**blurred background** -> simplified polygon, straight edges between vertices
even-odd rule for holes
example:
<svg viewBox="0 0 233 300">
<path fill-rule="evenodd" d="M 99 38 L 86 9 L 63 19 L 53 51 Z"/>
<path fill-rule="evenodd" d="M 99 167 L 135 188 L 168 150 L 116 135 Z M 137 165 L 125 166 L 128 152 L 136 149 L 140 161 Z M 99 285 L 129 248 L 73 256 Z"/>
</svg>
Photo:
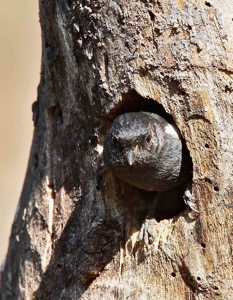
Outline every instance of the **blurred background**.
<svg viewBox="0 0 233 300">
<path fill-rule="evenodd" d="M 0 14 L 0 242 L 0 266 L 7 251 L 8 243 L 11 227 L 21 191 L 27 166 L 33 131 L 31 106 L 37 97 L 37 87 L 39 82 L 41 51 L 41 37 L 37 1 L 27 0 L 12 0 L 10 1 L 0 0 L 1 7 Z"/>
</svg>

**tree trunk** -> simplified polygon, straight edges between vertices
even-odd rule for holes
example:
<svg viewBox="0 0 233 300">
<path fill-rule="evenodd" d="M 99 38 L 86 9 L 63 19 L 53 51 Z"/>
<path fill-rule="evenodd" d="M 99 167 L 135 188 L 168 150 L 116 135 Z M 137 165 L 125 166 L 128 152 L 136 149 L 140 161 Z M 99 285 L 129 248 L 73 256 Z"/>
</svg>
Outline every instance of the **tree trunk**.
<svg viewBox="0 0 233 300">
<path fill-rule="evenodd" d="M 26 179 L 14 222 L 7 257 L 1 273 L 1 300 L 22 299 L 223 299 L 232 299 L 233 281 L 233 221 L 232 185 L 233 129 L 232 113 L 233 67 L 230 45 L 233 34 L 227 32 L 232 24 L 233 11 L 231 1 L 137 0 L 84 0 L 48 1 L 40 0 L 40 11 L 43 53 L 41 80 L 38 93 L 38 101 L 33 105 L 35 130 Z M 142 191 L 121 182 L 109 171 L 103 170 L 101 153 L 105 136 L 113 120 L 122 113 L 141 110 L 170 115 L 183 136 L 192 159 L 193 167 L 192 191 L 200 212 L 196 214 L 186 207 L 176 215 L 156 219 L 152 227 L 153 237 L 146 247 L 138 238 L 139 232 L 146 215 L 146 209 L 154 194 Z"/>
</svg>

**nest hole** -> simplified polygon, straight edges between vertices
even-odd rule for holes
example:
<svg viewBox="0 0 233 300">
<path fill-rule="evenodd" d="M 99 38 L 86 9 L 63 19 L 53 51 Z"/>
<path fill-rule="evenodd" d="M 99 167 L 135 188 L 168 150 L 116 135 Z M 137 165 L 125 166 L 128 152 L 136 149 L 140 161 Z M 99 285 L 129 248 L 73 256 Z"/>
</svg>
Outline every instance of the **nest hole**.
<svg viewBox="0 0 233 300">
<path fill-rule="evenodd" d="M 189 176 L 188 174 L 187 179 L 183 184 L 176 188 L 166 192 L 157 205 L 153 216 L 158 222 L 164 219 L 169 219 L 173 218 L 185 210 L 186 206 L 183 199 L 184 193 L 186 189 L 187 183 L 192 183 L 192 175 L 193 169 L 192 160 L 186 145 L 185 141 L 182 137 L 181 133 L 177 130 L 181 137 L 183 146 L 182 150 L 183 154 L 183 158 L 182 167 L 184 166 L 189 169 Z M 103 131 L 107 132 L 115 118 L 125 113 L 132 112 L 138 112 L 142 111 L 155 113 L 159 115 L 166 120 L 170 124 L 176 125 L 171 115 L 167 113 L 162 105 L 153 99 L 145 98 L 140 95 L 134 90 L 131 90 L 126 93 L 122 93 L 122 100 L 110 111 L 106 117 L 107 119 L 105 124 L 107 124 Z M 143 201 L 138 205 L 134 203 L 137 207 L 142 206 L 145 213 L 146 209 L 146 206 L 151 206 L 147 203 L 151 202 L 156 195 L 156 192 L 141 191 Z M 132 189 L 136 189 L 135 190 L 136 195 L 138 189 L 131 186 L 127 189 L 127 183 L 122 183 L 125 196 L 126 200 L 123 205 L 127 206 L 130 210 L 132 207 L 132 202 L 127 200 L 130 193 L 132 199 L 134 197 L 132 194 Z M 121 185 L 121 181 L 117 179 L 117 185 Z"/>
</svg>

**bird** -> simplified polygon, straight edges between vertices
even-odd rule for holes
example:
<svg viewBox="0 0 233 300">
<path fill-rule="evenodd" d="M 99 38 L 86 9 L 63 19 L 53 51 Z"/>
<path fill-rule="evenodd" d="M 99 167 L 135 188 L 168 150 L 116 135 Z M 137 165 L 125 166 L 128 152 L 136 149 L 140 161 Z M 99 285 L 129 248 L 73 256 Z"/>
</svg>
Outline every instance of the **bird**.
<svg viewBox="0 0 233 300">
<path fill-rule="evenodd" d="M 110 170 L 121 180 L 137 188 L 148 191 L 168 191 L 184 184 L 190 176 L 190 158 L 188 154 L 181 135 L 177 127 L 156 113 L 140 111 L 134 112 L 124 113 L 118 116 L 113 122 L 111 127 L 105 137 L 103 151 L 103 159 L 105 167 Z"/>
</svg>

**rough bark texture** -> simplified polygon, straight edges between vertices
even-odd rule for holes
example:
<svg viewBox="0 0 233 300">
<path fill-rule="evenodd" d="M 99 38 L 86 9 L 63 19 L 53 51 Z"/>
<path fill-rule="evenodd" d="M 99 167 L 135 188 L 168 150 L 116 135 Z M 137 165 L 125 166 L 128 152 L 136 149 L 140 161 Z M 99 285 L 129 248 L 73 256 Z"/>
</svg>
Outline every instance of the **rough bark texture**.
<svg viewBox="0 0 233 300">
<path fill-rule="evenodd" d="M 1 277 L 1 299 L 160 299 L 232 299 L 233 275 L 232 269 L 233 221 L 232 185 L 233 173 L 232 162 L 233 156 L 232 139 L 233 124 L 232 117 L 233 66 L 230 45 L 231 34 L 226 31 L 233 14 L 225 9 L 229 1 L 175 0 L 128 0 L 91 0 L 56 0 L 52 1 L 40 0 L 40 9 L 43 45 L 42 71 L 38 100 L 34 107 L 35 131 L 26 179 L 13 226 L 8 253 Z M 171 116 L 183 135 L 193 161 L 193 194 L 198 202 L 200 215 L 196 216 L 187 208 L 177 215 L 154 223 L 153 230 L 154 239 L 147 248 L 136 240 L 144 218 L 147 205 L 152 195 L 122 183 L 109 173 L 101 170 L 101 148 L 105 134 L 115 117 L 127 111 L 162 111 L 162 106 Z"/>
</svg>

